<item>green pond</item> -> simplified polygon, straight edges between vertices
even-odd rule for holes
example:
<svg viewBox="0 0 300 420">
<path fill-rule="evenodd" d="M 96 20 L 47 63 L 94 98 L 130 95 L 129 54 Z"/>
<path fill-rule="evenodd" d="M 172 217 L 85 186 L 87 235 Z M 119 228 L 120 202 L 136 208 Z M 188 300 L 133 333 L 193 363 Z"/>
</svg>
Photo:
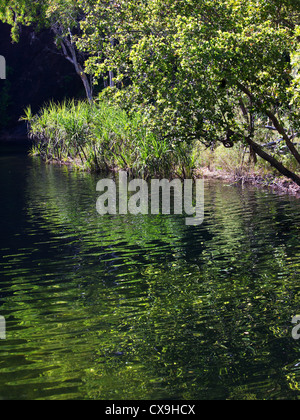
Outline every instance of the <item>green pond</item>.
<svg viewBox="0 0 300 420">
<path fill-rule="evenodd" d="M 98 176 L 46 164 L 35 158 L 29 158 L 22 149 L 2 147 L 0 153 L 1 200 L 0 213 L 0 315 L 6 322 L 6 338 L 0 340 L 0 399 L 54 399 L 149 400 L 300 399 L 300 341 L 292 337 L 292 318 L 300 312 L 300 201 L 295 198 L 249 187 L 241 187 L 216 181 L 205 181 L 205 217 L 202 226 L 185 226 L 185 215 L 99 215 L 96 210 Z"/>
</svg>

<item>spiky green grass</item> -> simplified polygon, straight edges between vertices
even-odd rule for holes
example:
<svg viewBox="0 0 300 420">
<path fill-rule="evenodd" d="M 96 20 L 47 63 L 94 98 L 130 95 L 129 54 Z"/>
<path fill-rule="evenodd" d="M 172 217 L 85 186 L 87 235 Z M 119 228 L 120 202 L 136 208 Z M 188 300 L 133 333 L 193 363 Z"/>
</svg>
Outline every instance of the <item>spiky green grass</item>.
<svg viewBox="0 0 300 420">
<path fill-rule="evenodd" d="M 182 142 L 172 143 L 164 138 L 160 138 L 148 129 L 143 116 L 138 113 L 130 116 L 120 108 L 102 101 L 97 102 L 92 105 L 84 101 L 69 100 L 62 103 L 50 103 L 41 109 L 37 115 L 32 114 L 30 107 L 25 110 L 25 115 L 21 118 L 29 123 L 31 137 L 35 140 L 30 154 L 42 156 L 47 161 L 57 160 L 61 162 L 74 161 L 84 170 L 98 171 L 120 169 L 129 170 L 132 174 L 145 177 L 154 176 L 160 176 L 169 177 L 174 175 L 185 176 L 192 173 L 194 162 L 194 157 L 191 147 Z"/>
</svg>

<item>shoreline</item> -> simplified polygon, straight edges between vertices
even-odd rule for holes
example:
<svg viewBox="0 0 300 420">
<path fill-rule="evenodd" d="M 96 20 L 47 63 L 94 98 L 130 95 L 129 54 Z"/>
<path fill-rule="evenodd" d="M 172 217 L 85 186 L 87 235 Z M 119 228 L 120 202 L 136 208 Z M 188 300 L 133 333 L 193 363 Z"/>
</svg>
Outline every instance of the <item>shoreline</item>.
<svg viewBox="0 0 300 420">
<path fill-rule="evenodd" d="M 206 179 L 216 179 L 229 182 L 243 186 L 246 185 L 250 185 L 262 189 L 268 189 L 278 194 L 287 194 L 300 199 L 300 186 L 297 185 L 292 181 L 285 177 L 277 176 L 271 173 L 264 175 L 255 172 L 249 173 L 248 172 L 231 174 L 223 170 L 211 170 L 207 167 L 196 170 L 197 174 L 196 177 L 201 176 Z"/>
<path fill-rule="evenodd" d="M 292 196 L 300 200 L 300 186 L 296 185 L 292 180 L 282 176 L 277 176 L 272 173 L 265 174 L 263 175 L 254 171 L 251 172 L 243 171 L 237 169 L 233 174 L 223 170 L 210 169 L 209 167 L 201 167 L 194 170 L 193 177 L 196 179 L 201 177 L 205 179 L 218 180 L 242 186 L 248 185 L 262 189 L 267 189 L 278 194 L 284 194 Z M 40 158 L 47 164 L 52 164 L 60 166 L 66 166 L 70 168 L 85 172 L 90 172 L 90 169 L 84 168 L 80 159 L 69 159 L 65 161 L 61 161 L 57 158 L 52 158 L 51 160 L 47 160 L 40 156 L 35 156 Z M 105 172 L 113 174 L 121 170 L 126 171 L 130 173 L 130 169 L 111 168 Z"/>
</svg>

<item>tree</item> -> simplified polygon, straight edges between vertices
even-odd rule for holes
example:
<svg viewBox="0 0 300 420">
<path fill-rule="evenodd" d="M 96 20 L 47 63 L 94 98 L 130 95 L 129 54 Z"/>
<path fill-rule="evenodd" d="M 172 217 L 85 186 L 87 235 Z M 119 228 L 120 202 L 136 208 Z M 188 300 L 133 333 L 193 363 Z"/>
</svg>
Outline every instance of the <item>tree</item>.
<svg viewBox="0 0 300 420">
<path fill-rule="evenodd" d="M 17 42 L 19 38 L 19 29 L 20 25 L 35 25 L 38 29 L 43 28 L 50 28 L 54 34 L 56 46 L 61 50 L 65 58 L 73 64 L 76 72 L 81 79 L 89 102 L 93 102 L 92 84 L 84 70 L 85 55 L 76 48 L 76 36 L 80 28 L 80 19 L 84 18 L 79 2 L 72 0 L 61 0 L 33 1 L 23 0 L 19 1 L 11 0 L 13 1 L 4 0 L 0 6 L 0 20 L 11 25 L 12 29 L 11 33 L 13 42 Z"/>
<path fill-rule="evenodd" d="M 184 2 L 177 0 L 153 0 L 141 3 L 137 0 L 125 1 L 108 3 L 107 19 L 114 28 L 113 32 L 115 41 L 114 49 L 107 43 L 103 45 L 103 54 L 99 60 L 97 45 L 103 36 L 103 15 L 98 13 L 98 2 L 84 2 L 94 6 L 86 15 L 83 28 L 85 50 L 91 54 L 86 66 L 98 76 L 105 71 L 114 69 L 116 82 L 132 81 L 130 86 L 122 90 L 112 89 L 114 97 L 123 102 L 126 98 L 133 109 L 142 108 L 151 127 L 172 142 L 179 142 L 183 140 L 199 139 L 209 147 L 220 140 L 227 147 L 241 141 L 249 146 L 253 153 L 266 160 L 281 173 L 300 185 L 300 177 L 284 166 L 274 155 L 267 152 L 256 138 L 257 128 L 270 127 L 280 135 L 293 158 L 300 164 L 300 153 L 293 141 L 299 131 L 299 79 L 297 65 L 299 9 L 298 2 L 292 0 L 260 1 L 230 0 L 219 2 L 208 0 L 201 1 L 191 0 Z"/>
</svg>

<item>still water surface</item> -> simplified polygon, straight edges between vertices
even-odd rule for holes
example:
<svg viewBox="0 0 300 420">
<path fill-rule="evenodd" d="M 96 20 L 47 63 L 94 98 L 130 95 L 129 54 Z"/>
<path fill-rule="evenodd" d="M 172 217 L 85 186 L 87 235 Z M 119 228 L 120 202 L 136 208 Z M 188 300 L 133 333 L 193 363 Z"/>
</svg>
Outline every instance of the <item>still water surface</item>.
<svg viewBox="0 0 300 420">
<path fill-rule="evenodd" d="M 300 203 L 297 199 L 251 188 L 242 188 L 218 182 L 205 182 L 205 220 L 202 226 L 186 227 L 184 216 L 98 216 L 95 205 L 97 198 L 96 185 L 99 177 L 45 164 L 14 150 L 2 149 L 0 157 L 1 202 L 0 213 L 0 315 L 6 318 L 6 340 L 0 340 L 0 399 L 100 399 L 107 400 L 130 399 L 300 399 L 300 342 L 292 338 L 292 317 L 300 312 Z"/>
</svg>

